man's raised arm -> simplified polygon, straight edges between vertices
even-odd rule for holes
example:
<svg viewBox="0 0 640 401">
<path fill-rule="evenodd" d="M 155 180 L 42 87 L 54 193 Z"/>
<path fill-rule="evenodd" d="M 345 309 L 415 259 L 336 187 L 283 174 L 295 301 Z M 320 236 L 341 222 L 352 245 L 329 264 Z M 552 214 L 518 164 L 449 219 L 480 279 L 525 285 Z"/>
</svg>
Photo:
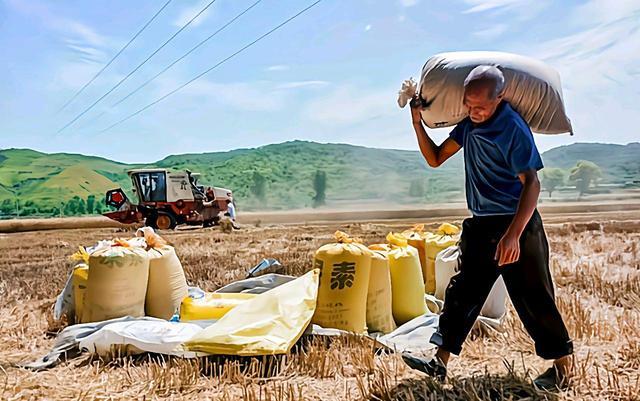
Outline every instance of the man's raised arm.
<svg viewBox="0 0 640 401">
<path fill-rule="evenodd" d="M 420 107 L 412 105 L 411 110 L 413 126 L 416 133 L 420 150 L 427 163 L 432 167 L 437 167 L 444 163 L 447 159 L 456 153 L 461 147 L 457 142 L 450 138 L 448 138 L 440 145 L 436 145 L 426 132 L 422 123 L 420 112 Z"/>
</svg>

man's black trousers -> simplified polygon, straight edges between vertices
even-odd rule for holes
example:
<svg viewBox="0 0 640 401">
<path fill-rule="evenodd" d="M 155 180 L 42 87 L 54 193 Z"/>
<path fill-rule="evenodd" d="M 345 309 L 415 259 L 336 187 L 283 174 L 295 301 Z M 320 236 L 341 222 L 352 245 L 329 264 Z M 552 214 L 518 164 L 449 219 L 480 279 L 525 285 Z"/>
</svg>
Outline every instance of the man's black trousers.
<svg viewBox="0 0 640 401">
<path fill-rule="evenodd" d="M 431 342 L 454 354 L 459 354 L 463 343 L 474 323 L 495 281 L 502 275 L 512 302 L 525 328 L 534 341 L 537 355 L 545 359 L 555 359 L 571 354 L 573 347 L 566 328 L 555 303 L 553 283 L 549 268 L 549 249 L 540 214 L 535 210 L 520 239 L 520 259 L 515 263 L 499 267 L 494 257 L 497 245 L 513 219 L 513 215 L 487 216 L 475 216 L 464 221 L 460 243 L 461 253 L 459 272 L 451 280 L 446 290 L 446 299 L 438 330 L 431 338 Z"/>
</svg>

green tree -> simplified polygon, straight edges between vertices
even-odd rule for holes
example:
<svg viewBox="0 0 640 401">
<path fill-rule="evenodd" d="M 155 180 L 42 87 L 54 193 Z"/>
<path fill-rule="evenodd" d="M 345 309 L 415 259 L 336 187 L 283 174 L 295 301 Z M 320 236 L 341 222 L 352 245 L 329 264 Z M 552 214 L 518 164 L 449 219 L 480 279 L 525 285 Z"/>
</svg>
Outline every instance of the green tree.
<svg viewBox="0 0 640 401">
<path fill-rule="evenodd" d="M 409 190 L 409 196 L 414 197 L 423 197 L 425 194 L 425 188 L 424 181 L 419 178 L 415 178 L 417 179 L 413 179 L 410 183 Z"/>
<path fill-rule="evenodd" d="M 86 204 L 84 200 L 78 196 L 74 196 L 75 201 L 76 199 L 77 205 L 77 214 L 82 215 L 86 214 Z"/>
<path fill-rule="evenodd" d="M 86 202 L 86 210 L 87 214 L 93 214 L 97 211 L 95 209 L 96 207 L 96 199 L 95 195 L 88 195 Z"/>
<path fill-rule="evenodd" d="M 0 214 L 5 215 L 11 215 L 15 213 L 15 206 L 14 202 L 10 199 L 4 199 L 0 205 Z"/>
<path fill-rule="evenodd" d="M 314 177 L 313 184 L 315 194 L 313 198 L 313 207 L 317 207 L 326 204 L 326 192 L 327 180 L 325 171 L 317 170 Z"/>
<path fill-rule="evenodd" d="M 552 197 L 552 192 L 558 187 L 564 185 L 565 181 L 565 173 L 563 169 L 550 167 L 546 168 L 542 171 L 542 185 L 544 190 L 548 191 L 550 197 Z"/>
<path fill-rule="evenodd" d="M 580 196 L 587 192 L 592 183 L 596 183 L 602 176 L 602 171 L 598 165 L 590 161 L 581 160 L 570 170 L 569 180 L 575 183 Z"/>
<path fill-rule="evenodd" d="M 252 183 L 250 189 L 254 196 L 260 200 L 264 202 L 266 195 L 266 180 L 264 176 L 258 171 L 254 171 L 252 179 Z"/>
<path fill-rule="evenodd" d="M 77 203 L 75 199 L 71 199 L 66 202 L 66 203 L 64 207 L 64 215 L 69 216 L 73 216 L 77 214 Z"/>
<path fill-rule="evenodd" d="M 22 216 L 29 216 L 38 214 L 39 210 L 38 208 L 33 201 L 27 201 L 23 206 L 21 212 Z"/>
</svg>

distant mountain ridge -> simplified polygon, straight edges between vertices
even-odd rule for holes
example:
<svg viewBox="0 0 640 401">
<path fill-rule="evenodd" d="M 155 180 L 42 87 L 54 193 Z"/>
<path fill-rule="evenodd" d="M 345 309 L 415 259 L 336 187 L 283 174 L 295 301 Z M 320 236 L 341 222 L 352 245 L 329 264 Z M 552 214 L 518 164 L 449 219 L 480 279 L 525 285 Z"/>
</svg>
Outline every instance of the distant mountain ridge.
<svg viewBox="0 0 640 401">
<path fill-rule="evenodd" d="M 464 178 L 461 153 L 437 169 L 428 168 L 420 153 L 416 151 L 381 149 L 342 144 L 324 144 L 302 141 L 293 141 L 250 149 L 239 149 L 225 152 L 173 155 L 151 164 L 126 164 L 98 157 L 64 153 L 47 154 L 28 149 L 12 149 L 0 150 L 0 206 L 7 199 L 14 203 L 16 198 L 24 205 L 30 202 L 31 208 L 53 213 L 67 201 L 75 196 L 84 199 L 93 194 L 101 204 L 106 190 L 122 186 L 129 191 L 131 184 L 125 172 L 130 169 L 144 167 L 161 167 L 175 169 L 188 169 L 202 174 L 201 183 L 225 187 L 233 190 L 240 204 L 251 209 L 273 208 L 278 209 L 310 206 L 314 192 L 313 179 L 317 170 L 327 172 L 327 202 L 335 204 L 363 201 L 386 203 L 404 202 L 412 199 L 425 202 L 441 202 L 462 200 Z M 605 182 L 618 183 L 640 178 L 640 142 L 621 145 L 593 143 L 578 143 L 551 149 L 542 155 L 546 166 L 567 169 L 575 165 L 578 160 L 590 160 L 602 167 Z M 257 199 L 252 189 L 256 175 L 260 175 L 266 179 L 266 193 L 263 199 Z"/>
</svg>

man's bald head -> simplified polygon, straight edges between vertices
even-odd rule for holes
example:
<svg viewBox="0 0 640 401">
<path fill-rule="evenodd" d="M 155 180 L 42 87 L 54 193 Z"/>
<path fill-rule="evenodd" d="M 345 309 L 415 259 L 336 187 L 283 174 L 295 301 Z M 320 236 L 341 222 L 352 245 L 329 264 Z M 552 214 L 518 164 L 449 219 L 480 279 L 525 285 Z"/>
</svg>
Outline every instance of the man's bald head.
<svg viewBox="0 0 640 401">
<path fill-rule="evenodd" d="M 485 90 L 489 91 L 488 95 L 491 99 L 495 99 L 502 94 L 505 84 L 504 74 L 496 66 L 482 65 L 476 67 L 469 73 L 464 82 L 465 92 L 470 91 L 476 92 Z"/>
<path fill-rule="evenodd" d="M 501 71 L 495 66 L 478 66 L 471 71 L 464 82 L 464 105 L 468 108 L 470 120 L 475 123 L 481 123 L 488 120 L 495 112 L 502 99 L 502 93 L 504 89 L 504 77 Z"/>
</svg>

